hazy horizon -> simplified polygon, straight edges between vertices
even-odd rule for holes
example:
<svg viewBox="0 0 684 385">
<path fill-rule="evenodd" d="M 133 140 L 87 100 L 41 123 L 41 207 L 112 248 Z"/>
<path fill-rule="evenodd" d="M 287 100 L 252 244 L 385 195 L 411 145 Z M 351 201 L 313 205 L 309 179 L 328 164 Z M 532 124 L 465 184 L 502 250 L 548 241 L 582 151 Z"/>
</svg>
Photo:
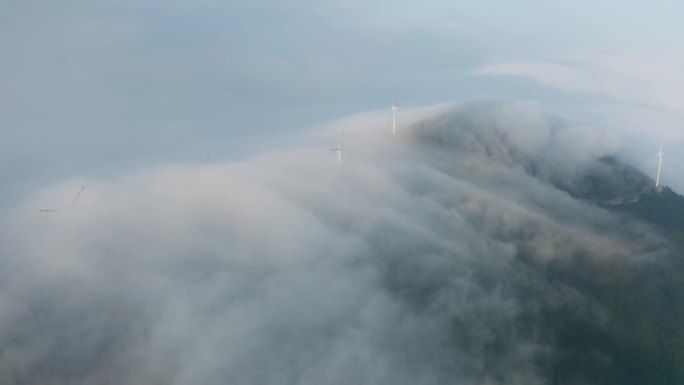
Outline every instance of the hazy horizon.
<svg viewBox="0 0 684 385">
<path fill-rule="evenodd" d="M 624 141 L 632 162 L 648 173 L 660 141 L 665 141 L 666 164 L 663 181 L 681 190 L 682 158 L 675 149 L 684 143 L 681 94 L 683 87 L 681 43 L 683 6 L 674 0 L 650 4 L 617 1 L 553 4 L 531 1 L 492 5 L 476 1 L 453 2 L 436 1 L 423 5 L 382 2 L 370 4 L 349 2 L 207 1 L 175 1 L 162 4 L 150 1 L 66 1 L 51 5 L 32 0 L 8 2 L 0 7 L 0 45 L 5 59 L 0 66 L 0 114 L 2 121 L 0 144 L 3 202 L 18 202 L 17 197 L 66 179 L 120 175 L 132 170 L 169 163 L 201 162 L 210 150 L 217 160 L 237 160 L 328 120 L 370 110 L 389 108 L 392 95 L 401 107 L 416 107 L 445 102 L 492 98 L 537 101 L 574 123 L 615 131 Z"/>
</svg>

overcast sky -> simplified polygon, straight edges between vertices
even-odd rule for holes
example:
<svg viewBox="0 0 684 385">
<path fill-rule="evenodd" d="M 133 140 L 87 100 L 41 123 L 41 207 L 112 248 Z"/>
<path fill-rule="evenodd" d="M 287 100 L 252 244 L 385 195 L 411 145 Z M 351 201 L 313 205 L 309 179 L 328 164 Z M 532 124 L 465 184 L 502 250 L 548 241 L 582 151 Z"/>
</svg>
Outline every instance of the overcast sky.
<svg viewBox="0 0 684 385">
<path fill-rule="evenodd" d="M 670 185 L 684 187 L 676 180 L 676 147 L 684 144 L 684 78 L 683 69 L 684 4 L 677 1 L 642 2 L 632 1 L 433 1 L 426 3 L 387 1 L 194 1 L 9 1 L 0 3 L 0 151 L 1 190 L 4 201 L 67 178 L 100 177 L 165 163 L 201 162 L 209 150 L 217 160 L 238 159 L 265 148 L 276 147 L 296 133 L 322 121 L 362 111 L 387 108 L 394 94 L 400 106 L 417 106 L 455 100 L 502 98 L 537 101 L 570 121 L 617 131 L 637 166 L 652 169 L 658 141 L 665 140 L 668 164 L 663 177 Z"/>
</svg>

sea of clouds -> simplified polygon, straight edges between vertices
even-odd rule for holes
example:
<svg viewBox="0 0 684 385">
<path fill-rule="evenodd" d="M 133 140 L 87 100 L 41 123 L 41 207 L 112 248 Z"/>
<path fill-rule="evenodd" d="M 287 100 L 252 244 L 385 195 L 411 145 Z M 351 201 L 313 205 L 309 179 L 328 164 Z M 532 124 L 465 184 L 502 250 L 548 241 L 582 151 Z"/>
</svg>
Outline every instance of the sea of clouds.
<svg viewBox="0 0 684 385">
<path fill-rule="evenodd" d="M 666 383 L 682 373 L 684 305 L 675 294 L 684 288 L 677 248 L 650 226 L 571 195 L 573 185 L 620 147 L 619 139 L 594 127 L 572 126 L 534 102 L 476 101 L 400 111 L 397 136 L 392 137 L 386 113 L 362 114 L 333 122 L 307 136 L 306 144 L 269 151 L 234 162 L 171 166 L 133 171 L 115 180 L 72 180 L 35 192 L 0 221 L 0 384 L 50 383 L 55 384 L 543 384 Z M 343 162 L 339 166 L 333 148 L 343 127 Z M 88 187 L 72 207 L 70 201 L 83 183 Z M 46 208 L 63 210 L 52 213 L 37 212 Z"/>
</svg>

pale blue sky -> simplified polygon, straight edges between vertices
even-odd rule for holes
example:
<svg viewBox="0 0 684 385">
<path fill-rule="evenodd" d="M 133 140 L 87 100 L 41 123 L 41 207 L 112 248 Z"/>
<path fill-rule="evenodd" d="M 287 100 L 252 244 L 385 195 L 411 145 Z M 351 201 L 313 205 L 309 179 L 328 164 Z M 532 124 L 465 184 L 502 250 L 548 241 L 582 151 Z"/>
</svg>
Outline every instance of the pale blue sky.
<svg viewBox="0 0 684 385">
<path fill-rule="evenodd" d="M 434 1 L 430 2 L 362 1 L 81 1 L 39 2 L 34 0 L 10 1 L 0 3 L 0 164 L 2 196 L 12 196 L 68 178 L 105 176 L 155 164 L 202 160 L 208 150 L 219 160 L 240 158 L 263 147 L 275 146 L 283 137 L 320 121 L 370 109 L 386 108 L 393 93 L 404 107 L 470 98 L 497 97 L 539 101 L 562 114 L 565 118 L 623 132 L 627 138 L 658 136 L 671 146 L 683 143 L 684 57 L 682 53 L 684 3 L 676 1 L 643 2 L 631 1 Z M 649 140 L 632 146 L 636 163 L 650 168 Z"/>
</svg>

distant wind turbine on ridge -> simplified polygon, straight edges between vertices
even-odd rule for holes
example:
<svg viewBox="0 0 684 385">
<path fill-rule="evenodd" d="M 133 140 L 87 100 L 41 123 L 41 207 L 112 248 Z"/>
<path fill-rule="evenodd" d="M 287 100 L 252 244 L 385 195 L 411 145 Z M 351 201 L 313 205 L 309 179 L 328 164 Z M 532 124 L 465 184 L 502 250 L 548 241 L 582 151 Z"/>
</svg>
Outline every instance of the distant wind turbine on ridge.
<svg viewBox="0 0 684 385">
<path fill-rule="evenodd" d="M 205 162 L 202 174 L 205 175 L 206 175 L 209 162 L 211 158 L 211 152 L 208 152 Z"/>
<path fill-rule="evenodd" d="M 338 143 L 336 147 L 329 151 L 333 151 L 337 152 L 338 164 L 341 165 L 342 161 L 342 152 L 343 150 L 342 143 L 344 132 L 344 127 L 338 139 Z"/>
<path fill-rule="evenodd" d="M 86 188 L 86 185 L 83 185 L 72 201 L 70 207 L 72 209 L 78 199 Z M 38 212 L 46 213 L 50 213 L 66 211 L 67 210 L 55 209 L 38 209 Z"/>
<path fill-rule="evenodd" d="M 84 190 L 86 186 L 84 185 L 83 185 L 73 200 L 71 204 L 71 206 L 72 208 Z"/>
<path fill-rule="evenodd" d="M 392 131 L 393 137 L 396 133 L 396 113 L 398 109 L 398 107 L 395 103 L 394 96 L 392 99 L 391 113 L 392 111 Z"/>
<path fill-rule="evenodd" d="M 659 151 L 657 155 L 655 156 L 659 158 L 657 173 L 656 180 L 656 188 L 660 188 L 660 178 L 662 162 L 664 153 L 663 154 L 662 149 L 663 143 L 661 142 Z"/>
</svg>

